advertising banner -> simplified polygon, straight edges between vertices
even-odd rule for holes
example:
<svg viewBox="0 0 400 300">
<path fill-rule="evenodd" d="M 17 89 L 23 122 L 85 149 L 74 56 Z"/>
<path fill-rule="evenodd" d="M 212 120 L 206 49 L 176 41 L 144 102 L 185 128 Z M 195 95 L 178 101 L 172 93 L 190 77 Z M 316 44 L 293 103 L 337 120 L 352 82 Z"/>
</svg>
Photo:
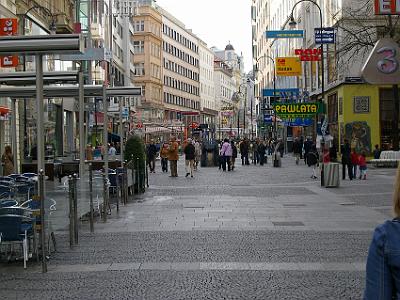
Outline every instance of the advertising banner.
<svg viewBox="0 0 400 300">
<path fill-rule="evenodd" d="M 277 76 L 301 76 L 302 74 L 302 65 L 299 57 L 280 57 L 276 58 L 276 70 Z"/>
<path fill-rule="evenodd" d="M 18 20 L 15 18 L 0 18 L 0 36 L 10 36 L 17 35 L 18 27 Z M 12 56 L 4 56 L 0 57 L 0 66 L 3 68 L 7 68 L 14 67 L 18 66 L 18 56 L 14 55 Z"/>
</svg>

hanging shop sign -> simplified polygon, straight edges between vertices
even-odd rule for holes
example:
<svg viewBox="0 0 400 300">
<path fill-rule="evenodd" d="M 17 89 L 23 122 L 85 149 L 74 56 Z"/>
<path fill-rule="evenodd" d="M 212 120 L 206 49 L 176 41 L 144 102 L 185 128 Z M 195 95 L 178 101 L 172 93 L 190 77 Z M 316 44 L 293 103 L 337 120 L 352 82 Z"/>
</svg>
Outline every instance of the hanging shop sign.
<svg viewBox="0 0 400 300">
<path fill-rule="evenodd" d="M 295 119 L 296 118 L 309 118 L 321 113 L 321 107 L 319 103 L 287 103 L 285 104 L 276 104 L 272 106 L 274 106 L 274 110 L 277 115 L 283 118 Z"/>
<path fill-rule="evenodd" d="M 301 76 L 302 74 L 302 67 L 301 62 L 299 57 L 279 57 L 277 58 L 276 59 L 276 72 L 277 76 Z"/>
<path fill-rule="evenodd" d="M 286 38 L 284 39 L 291 38 L 303 38 L 304 36 L 304 30 L 272 30 L 270 31 L 266 31 L 266 35 L 267 39 L 277 39 Z"/>
<path fill-rule="evenodd" d="M 321 61 L 321 57 L 322 51 L 319 47 L 318 49 L 296 49 L 295 51 L 295 55 L 300 57 L 300 60 L 303 61 Z"/>
<path fill-rule="evenodd" d="M 400 0 L 375 0 L 375 14 L 378 15 L 400 15 Z"/>
<path fill-rule="evenodd" d="M 18 20 L 15 18 L 0 18 L 0 36 L 12 36 L 17 35 L 18 27 Z M 18 66 L 18 56 L 14 55 L 10 56 L 1 56 L 0 59 L 0 66 L 3 68 L 12 68 Z"/>
<path fill-rule="evenodd" d="M 289 95 L 297 96 L 300 94 L 300 90 L 297 88 L 289 88 L 285 89 L 263 89 L 263 97 L 280 97 L 285 98 Z M 274 94 L 275 91 L 275 96 Z"/>
<path fill-rule="evenodd" d="M 387 38 L 379 40 L 373 49 L 366 63 L 362 69 L 362 75 L 366 82 L 373 84 L 400 84 L 400 48 L 398 44 L 394 40 Z"/>
</svg>

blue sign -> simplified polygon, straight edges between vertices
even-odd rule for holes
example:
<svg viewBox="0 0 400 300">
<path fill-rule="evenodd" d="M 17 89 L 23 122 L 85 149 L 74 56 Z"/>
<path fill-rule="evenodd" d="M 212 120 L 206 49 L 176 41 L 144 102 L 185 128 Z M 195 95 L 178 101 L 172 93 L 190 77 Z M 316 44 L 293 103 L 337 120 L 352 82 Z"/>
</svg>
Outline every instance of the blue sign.
<svg viewBox="0 0 400 300">
<path fill-rule="evenodd" d="M 273 122 L 273 117 L 270 115 L 264 115 L 264 123 L 267 124 L 272 124 Z"/>
<path fill-rule="evenodd" d="M 266 38 L 269 39 L 291 38 L 303 38 L 304 36 L 304 30 L 277 30 L 273 31 L 266 31 Z"/>
<path fill-rule="evenodd" d="M 318 44 L 334 44 L 335 42 L 335 28 L 321 28 L 315 28 L 315 43 Z"/>
<path fill-rule="evenodd" d="M 276 95 L 274 95 L 274 89 L 263 89 L 263 97 L 275 97 L 273 96 L 285 98 L 289 95 L 296 96 L 297 96 L 300 94 L 300 90 L 297 88 L 290 88 L 286 89 L 276 89 Z"/>
<path fill-rule="evenodd" d="M 312 126 L 314 122 L 313 119 L 305 118 L 307 119 L 301 118 L 298 118 L 294 119 L 285 121 L 285 125 L 291 127 L 299 127 Z"/>
<path fill-rule="evenodd" d="M 181 120 L 182 119 L 182 115 L 181 112 L 177 112 L 177 120 Z"/>
</svg>

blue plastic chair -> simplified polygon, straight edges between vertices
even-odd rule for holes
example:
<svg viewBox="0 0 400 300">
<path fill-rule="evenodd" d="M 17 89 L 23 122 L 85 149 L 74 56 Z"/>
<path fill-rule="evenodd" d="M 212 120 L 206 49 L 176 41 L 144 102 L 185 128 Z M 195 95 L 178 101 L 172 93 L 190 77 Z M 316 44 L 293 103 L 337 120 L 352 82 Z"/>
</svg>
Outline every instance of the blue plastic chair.
<svg viewBox="0 0 400 300">
<path fill-rule="evenodd" d="M 0 200 L 0 208 L 11 207 L 19 205 L 17 201 L 12 199 L 7 199 L 9 200 Z"/>
<path fill-rule="evenodd" d="M 30 180 L 31 179 L 27 177 L 20 175 L 22 176 L 19 176 L 15 178 L 15 182 L 29 182 Z"/>
<path fill-rule="evenodd" d="M 21 200 L 25 201 L 29 199 L 30 199 L 30 195 L 33 188 L 31 184 L 27 182 L 25 183 L 20 183 L 14 187 L 15 193 L 15 197 L 18 198 L 24 198 Z"/>
<path fill-rule="evenodd" d="M 15 197 L 11 187 L 10 186 L 0 185 L 0 199 L 7 199 Z"/>
<path fill-rule="evenodd" d="M 14 179 L 8 176 L 0 176 L 0 181 L 14 182 Z"/>
<path fill-rule="evenodd" d="M 37 177 L 37 174 L 35 173 L 24 173 L 21 175 L 28 178 L 32 178 Z"/>
<path fill-rule="evenodd" d="M 26 269 L 26 263 L 28 259 L 28 239 L 33 236 L 33 224 L 31 218 L 23 215 L 9 214 L 0 214 L 0 246 L 4 244 L 13 244 L 15 243 L 22 244 L 24 261 L 24 269 Z"/>
<path fill-rule="evenodd" d="M 22 176 L 19 174 L 12 174 L 7 176 L 15 180 L 15 178 Z"/>
</svg>

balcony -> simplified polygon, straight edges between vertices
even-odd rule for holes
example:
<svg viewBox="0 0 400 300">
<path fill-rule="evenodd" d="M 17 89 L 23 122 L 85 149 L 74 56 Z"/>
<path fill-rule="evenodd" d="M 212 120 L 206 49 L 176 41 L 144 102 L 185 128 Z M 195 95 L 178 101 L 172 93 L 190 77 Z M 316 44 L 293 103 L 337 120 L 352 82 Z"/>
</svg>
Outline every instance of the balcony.
<svg viewBox="0 0 400 300">
<path fill-rule="evenodd" d="M 97 23 L 93 23 L 90 25 L 90 29 L 91 33 L 93 39 L 96 40 L 104 39 L 104 33 L 105 35 L 104 28 L 101 24 Z"/>
</svg>

